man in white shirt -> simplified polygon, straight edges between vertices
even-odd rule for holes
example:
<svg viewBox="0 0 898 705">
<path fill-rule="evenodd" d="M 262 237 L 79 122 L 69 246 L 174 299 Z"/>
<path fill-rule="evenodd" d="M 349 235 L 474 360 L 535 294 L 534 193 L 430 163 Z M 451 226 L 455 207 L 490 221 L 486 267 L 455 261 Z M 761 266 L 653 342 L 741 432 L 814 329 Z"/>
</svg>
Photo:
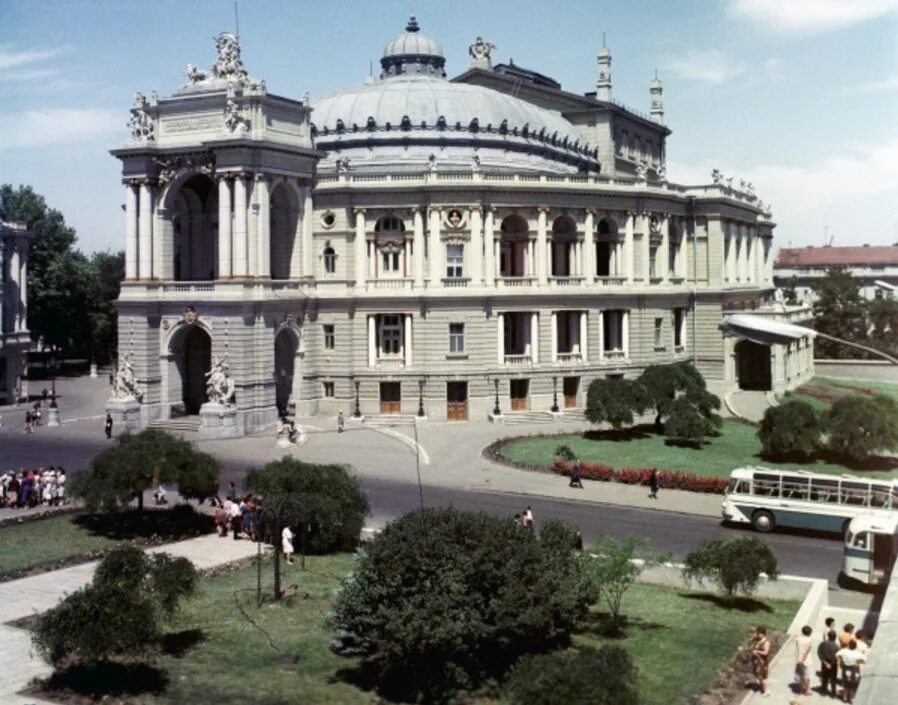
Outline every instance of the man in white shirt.
<svg viewBox="0 0 898 705">
<path fill-rule="evenodd" d="M 852 703 L 861 679 L 860 670 L 861 664 L 865 662 L 864 656 L 857 648 L 857 642 L 853 637 L 849 642 L 848 646 L 839 650 L 836 655 L 839 662 L 842 668 L 843 692 L 843 700 L 848 703 Z"/>
<path fill-rule="evenodd" d="M 795 673 L 799 683 L 799 688 L 802 694 L 807 695 L 811 695 L 810 686 L 810 657 L 812 650 L 812 641 L 811 639 L 812 629 L 809 625 L 802 628 L 802 634 L 796 640 L 796 660 Z"/>
</svg>

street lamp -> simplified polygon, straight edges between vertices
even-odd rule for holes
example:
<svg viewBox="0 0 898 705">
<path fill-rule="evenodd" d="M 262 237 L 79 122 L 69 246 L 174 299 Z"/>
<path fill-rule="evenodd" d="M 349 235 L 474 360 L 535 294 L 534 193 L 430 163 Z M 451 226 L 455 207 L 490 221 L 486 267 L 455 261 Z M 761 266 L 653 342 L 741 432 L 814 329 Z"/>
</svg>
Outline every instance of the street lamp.
<svg viewBox="0 0 898 705">
<path fill-rule="evenodd" d="M 305 571 L 306 534 L 309 524 L 309 518 L 303 501 L 300 497 L 288 495 L 280 498 L 269 504 L 263 500 L 263 504 L 254 511 L 253 517 L 257 541 L 257 603 L 260 607 L 262 602 L 261 590 L 262 542 L 266 539 L 274 548 L 273 554 L 274 584 L 274 600 L 280 600 L 284 594 L 281 588 L 280 550 L 281 534 L 284 526 L 299 524 L 300 534 L 300 569 Z"/>
<path fill-rule="evenodd" d="M 492 378 L 494 386 L 495 397 L 493 413 L 494 417 L 502 414 L 499 401 L 499 387 L 500 381 L 498 375 Z M 490 377 L 486 375 L 485 379 L 489 382 L 490 381 Z"/>
<path fill-rule="evenodd" d="M 355 389 L 355 408 L 353 414 L 353 418 L 360 418 L 361 416 L 359 397 L 360 389 L 360 381 L 358 378 L 352 377 L 351 380 L 354 385 Z"/>
<path fill-rule="evenodd" d="M 418 381 L 419 395 L 419 406 L 417 414 L 418 416 L 423 418 L 425 415 L 423 404 L 423 393 L 427 378 L 426 374 Z"/>
<path fill-rule="evenodd" d="M 552 376 L 553 386 L 553 403 L 551 408 L 551 412 L 555 413 L 559 412 L 558 402 L 557 395 L 557 376 Z"/>
<path fill-rule="evenodd" d="M 51 357 L 49 363 L 49 371 L 51 375 L 51 402 L 50 406 L 53 408 L 57 408 L 55 384 L 58 367 L 57 360 L 54 353 Z"/>
</svg>

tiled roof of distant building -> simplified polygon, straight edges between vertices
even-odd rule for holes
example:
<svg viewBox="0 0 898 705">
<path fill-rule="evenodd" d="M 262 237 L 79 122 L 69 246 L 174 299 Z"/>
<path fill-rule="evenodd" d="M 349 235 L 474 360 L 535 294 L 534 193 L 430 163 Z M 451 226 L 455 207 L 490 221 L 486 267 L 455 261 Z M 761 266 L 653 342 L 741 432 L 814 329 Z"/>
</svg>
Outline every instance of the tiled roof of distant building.
<svg viewBox="0 0 898 705">
<path fill-rule="evenodd" d="M 869 246 L 835 247 L 831 246 L 795 248 L 782 248 L 779 252 L 775 267 L 780 268 L 807 267 L 844 267 L 874 265 L 898 265 L 898 244 L 889 246 Z"/>
</svg>

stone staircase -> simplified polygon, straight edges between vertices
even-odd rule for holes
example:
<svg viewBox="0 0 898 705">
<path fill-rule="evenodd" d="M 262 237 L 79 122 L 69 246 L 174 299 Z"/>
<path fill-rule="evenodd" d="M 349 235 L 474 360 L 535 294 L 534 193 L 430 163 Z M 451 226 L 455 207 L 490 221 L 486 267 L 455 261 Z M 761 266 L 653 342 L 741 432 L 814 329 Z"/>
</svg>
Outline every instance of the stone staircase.
<svg viewBox="0 0 898 705">
<path fill-rule="evenodd" d="M 553 414 L 547 411 L 516 411 L 514 412 L 507 412 L 498 417 L 494 417 L 494 421 L 498 421 L 507 425 L 526 424 L 546 424 L 551 423 L 555 420 Z"/>
<path fill-rule="evenodd" d="M 190 433 L 196 433 L 200 430 L 201 420 L 199 416 L 185 416 L 168 419 L 158 419 L 150 422 L 149 427 L 151 428 L 163 430 L 171 432 Z"/>
<path fill-rule="evenodd" d="M 560 414 L 560 420 L 565 421 L 585 422 L 587 420 L 585 416 L 585 410 L 581 408 L 570 408 L 566 409 L 563 409 Z"/>
<path fill-rule="evenodd" d="M 385 426 L 413 426 L 416 422 L 416 416 L 407 414 L 380 414 L 376 415 L 366 415 L 364 418 L 364 424 L 368 425 Z"/>
</svg>

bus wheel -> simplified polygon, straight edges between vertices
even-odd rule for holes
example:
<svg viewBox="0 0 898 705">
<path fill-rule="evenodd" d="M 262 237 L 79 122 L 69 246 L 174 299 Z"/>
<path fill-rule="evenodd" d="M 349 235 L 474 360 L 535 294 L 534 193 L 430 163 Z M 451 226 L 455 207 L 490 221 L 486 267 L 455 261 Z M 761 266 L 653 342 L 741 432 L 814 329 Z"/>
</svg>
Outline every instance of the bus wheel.
<svg viewBox="0 0 898 705">
<path fill-rule="evenodd" d="M 775 521 L 773 516 L 770 512 L 763 510 L 758 510 L 752 516 L 752 524 L 755 530 L 765 533 L 772 531 L 775 526 Z"/>
</svg>

